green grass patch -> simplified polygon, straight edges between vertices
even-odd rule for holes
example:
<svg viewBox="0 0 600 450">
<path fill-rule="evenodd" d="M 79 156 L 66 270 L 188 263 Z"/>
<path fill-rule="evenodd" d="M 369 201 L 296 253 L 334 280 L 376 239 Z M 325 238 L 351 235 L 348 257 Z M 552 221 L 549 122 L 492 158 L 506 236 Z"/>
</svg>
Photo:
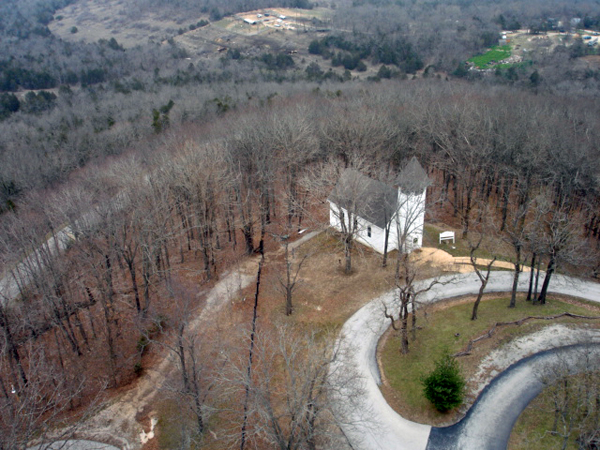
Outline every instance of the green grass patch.
<svg viewBox="0 0 600 450">
<path fill-rule="evenodd" d="M 472 302 L 458 305 L 429 313 L 425 320 L 421 314 L 418 324 L 424 328 L 418 331 L 417 340 L 410 343 L 410 351 L 408 355 L 401 355 L 399 335 L 393 332 L 380 350 L 381 363 L 385 377 L 392 389 L 394 402 L 406 418 L 442 424 L 448 417 L 436 411 L 424 396 L 420 378 L 434 369 L 434 361 L 440 358 L 446 348 L 453 354 L 463 349 L 469 340 L 479 336 L 491 328 L 496 322 L 517 320 L 529 316 L 548 316 L 568 312 L 584 315 L 600 315 L 588 309 L 551 298 L 545 306 L 530 304 L 519 298 L 516 308 L 508 309 L 509 298 L 503 297 L 482 302 L 479 308 L 479 320 L 470 321 Z M 509 326 L 500 328 L 495 336 L 498 341 L 507 342 L 518 336 L 530 333 L 542 326 L 539 321 L 529 321 L 520 326 Z M 561 318 L 551 323 L 582 323 L 576 319 Z M 459 362 L 464 370 L 465 359 L 459 357 Z M 486 341 L 476 344 L 475 349 L 484 345 Z M 550 322 L 542 321 L 544 326 Z"/>
<path fill-rule="evenodd" d="M 453 256 L 469 256 L 468 244 L 460 238 L 460 231 L 455 231 L 455 244 L 450 241 L 445 241 L 440 244 L 439 241 L 439 234 L 444 231 L 453 231 L 448 229 L 443 229 L 437 226 L 425 224 L 424 229 L 424 234 L 423 245 L 429 247 L 438 248 L 445 251 Z"/>
<path fill-rule="evenodd" d="M 511 56 L 511 50 L 512 50 L 510 45 L 503 46 L 497 46 L 493 47 L 484 54 L 475 56 L 469 59 L 468 61 L 473 63 L 477 68 L 483 69 L 492 67 L 493 63 L 496 63 L 505 59 Z"/>
<path fill-rule="evenodd" d="M 439 244 L 439 234 L 444 231 L 452 231 L 447 229 L 442 229 L 433 225 L 425 225 L 424 230 L 424 246 L 427 246 L 440 249 L 448 253 L 454 257 L 470 257 L 470 249 L 468 241 L 461 238 L 461 231 L 455 231 L 455 244 L 450 241 L 445 241 Z M 489 251 L 484 248 L 480 248 L 476 253 L 477 258 L 491 259 L 495 256 Z M 509 255 L 500 255 L 496 254 L 496 259 L 503 261 L 510 261 Z"/>
<path fill-rule="evenodd" d="M 225 29 L 228 29 L 231 25 L 233 22 L 233 20 L 229 18 L 225 18 L 216 22 L 212 22 L 211 25 L 214 26 Z"/>
<path fill-rule="evenodd" d="M 600 405 L 596 400 L 599 393 L 600 371 L 594 371 L 572 375 L 568 375 L 565 367 L 563 371 L 563 378 L 548 385 L 541 394 L 536 397 L 520 415 L 511 435 L 509 446 L 512 450 L 532 450 L 542 448 L 589 449 L 598 447 L 588 445 L 596 439 L 598 427 L 598 417 Z"/>
<path fill-rule="evenodd" d="M 424 245 L 440 249 L 448 253 L 454 257 L 468 257 L 470 254 L 468 243 L 466 240 L 461 239 L 461 232 L 455 229 L 455 244 L 450 241 L 445 241 L 439 244 L 439 236 L 442 231 L 453 231 L 450 229 L 445 229 L 432 225 L 426 224 L 424 227 Z"/>
<path fill-rule="evenodd" d="M 534 399 L 519 417 L 512 431 L 509 443 L 509 449 L 514 450 L 562 449 L 562 438 L 546 432 L 553 429 L 553 406 L 543 391 L 539 396 Z M 571 441 L 566 448 L 576 450 L 580 448 L 577 444 Z"/>
</svg>

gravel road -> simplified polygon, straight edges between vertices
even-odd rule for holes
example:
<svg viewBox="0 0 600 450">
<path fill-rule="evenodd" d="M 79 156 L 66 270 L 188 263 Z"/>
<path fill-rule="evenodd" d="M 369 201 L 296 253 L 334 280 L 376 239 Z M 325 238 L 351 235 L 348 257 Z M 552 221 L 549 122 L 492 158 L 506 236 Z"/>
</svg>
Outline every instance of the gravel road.
<svg viewBox="0 0 600 450">
<path fill-rule="evenodd" d="M 357 381 L 362 387 L 359 398 L 352 398 L 352 408 L 343 396 L 336 397 L 337 408 L 343 416 L 343 429 L 354 449 L 374 450 L 467 449 L 506 448 L 493 445 L 485 447 L 473 430 L 477 429 L 497 431 L 508 438 L 516 417 L 536 394 L 535 386 L 524 387 L 526 391 L 531 393 L 531 399 L 521 394 L 516 404 L 508 401 L 509 395 L 513 390 L 509 372 L 504 372 L 496 378 L 495 387 L 484 389 L 476 404 L 457 428 L 442 433 L 439 429 L 432 431 L 432 427 L 405 419 L 392 410 L 378 388 L 381 380 L 376 360 L 377 343 L 390 324 L 382 313 L 384 304 L 390 307 L 396 299 L 394 292 L 390 292 L 366 304 L 343 325 L 338 342 L 340 356 L 330 370 L 330 381 L 335 385 L 342 374 L 354 371 L 357 375 Z M 479 290 L 479 281 L 475 273 L 438 278 L 439 283 L 421 295 L 420 301 L 429 303 L 448 298 L 475 293 Z M 600 285 L 554 274 L 550 288 L 551 292 L 570 295 L 594 301 L 600 301 Z M 492 272 L 486 292 L 501 292 L 510 290 L 513 277 L 512 272 Z M 512 365 L 513 377 L 525 377 L 526 363 Z M 539 355 L 533 360 L 550 364 L 552 360 L 551 351 L 545 356 Z M 506 409 L 497 409 L 497 399 L 507 397 Z M 518 290 L 526 290 L 528 286 L 528 277 L 522 277 Z M 502 421 L 508 425 L 501 430 L 495 425 Z M 421 281 L 419 286 L 428 286 L 432 280 Z M 497 410 L 499 415 L 492 415 Z"/>
</svg>

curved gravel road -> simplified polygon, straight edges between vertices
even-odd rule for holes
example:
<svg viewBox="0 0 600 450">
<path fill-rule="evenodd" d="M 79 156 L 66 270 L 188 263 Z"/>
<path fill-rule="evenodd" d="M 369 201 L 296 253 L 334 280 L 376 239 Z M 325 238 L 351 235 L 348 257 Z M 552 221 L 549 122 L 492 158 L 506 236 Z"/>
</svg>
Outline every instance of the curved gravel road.
<svg viewBox="0 0 600 450">
<path fill-rule="evenodd" d="M 576 344 L 537 353 L 516 363 L 496 377 L 484 390 L 463 419 L 453 426 L 441 428 L 432 427 L 427 446 L 427 450 L 503 450 L 507 448 L 512 429 L 522 411 L 546 386 L 545 382 L 556 378 L 556 374 L 575 374 L 591 369 L 600 370 L 600 344 Z"/>
<path fill-rule="evenodd" d="M 333 385 L 347 384 L 347 373 L 354 372 L 360 381 L 360 393 L 354 396 L 351 401 L 340 395 L 335 400 L 337 409 L 341 417 L 343 430 L 354 449 L 375 450 L 413 450 L 438 449 L 499 448 L 494 446 L 486 447 L 479 440 L 474 447 L 467 446 L 481 437 L 473 437 L 474 441 L 469 441 L 469 436 L 477 436 L 470 430 L 495 428 L 499 420 L 495 417 L 493 427 L 488 420 L 496 406 L 492 395 L 507 397 L 514 389 L 506 380 L 509 375 L 504 372 L 494 381 L 495 387 L 490 386 L 483 391 L 473 408 L 461 422 L 460 429 L 447 430 L 445 438 L 439 429 L 432 432 L 432 426 L 415 423 L 403 418 L 388 405 L 378 387 L 381 380 L 376 360 L 377 343 L 390 324 L 383 314 L 383 304 L 392 307 L 397 298 L 392 291 L 372 301 L 357 312 L 344 324 L 338 342 L 338 358 L 330 368 L 330 380 Z M 438 278 L 438 283 L 418 298 L 421 303 L 430 303 L 447 298 L 476 293 L 480 285 L 475 272 Z M 593 301 L 600 301 L 600 285 L 555 274 L 549 288 L 550 292 L 570 295 Z M 511 289 L 513 278 L 512 272 L 492 272 L 485 292 L 505 292 Z M 551 362 L 553 350 L 546 356 L 539 354 L 532 360 Z M 522 277 L 518 290 L 527 290 L 529 277 Z M 513 376 L 517 377 L 527 364 L 514 364 L 515 371 Z M 518 404 L 508 404 L 507 409 L 516 411 Z M 419 286 L 427 286 L 434 280 L 423 280 Z M 430 433 L 435 440 L 428 446 Z M 440 445 L 440 440 L 445 441 L 443 446 L 433 446 Z M 507 423 L 512 419 L 502 417 Z M 454 441 L 448 441 L 452 436 Z"/>
</svg>

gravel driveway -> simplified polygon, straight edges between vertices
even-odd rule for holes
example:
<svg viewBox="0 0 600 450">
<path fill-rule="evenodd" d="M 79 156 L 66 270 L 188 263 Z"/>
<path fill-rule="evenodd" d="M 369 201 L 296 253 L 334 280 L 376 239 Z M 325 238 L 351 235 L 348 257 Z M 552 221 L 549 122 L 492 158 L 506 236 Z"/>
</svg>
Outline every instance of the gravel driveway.
<svg viewBox="0 0 600 450">
<path fill-rule="evenodd" d="M 535 384 L 523 388 L 531 394 L 529 398 L 520 393 L 516 402 L 508 401 L 510 392 L 514 393 L 512 377 L 523 378 L 528 363 L 524 360 L 498 376 L 492 385 L 485 389 L 474 406 L 455 429 L 443 431 L 421 424 L 404 419 L 388 405 L 379 389 L 381 379 L 376 360 L 377 343 L 390 324 L 382 312 L 384 303 L 389 307 L 395 299 L 394 292 L 390 292 L 366 304 L 343 325 L 338 341 L 339 357 L 330 369 L 330 380 L 334 385 L 347 381 L 342 377 L 349 372 L 355 372 L 361 388 L 358 396 L 349 401 L 343 396 L 335 397 L 336 406 L 343 422 L 342 427 L 353 449 L 375 450 L 466 449 L 507 448 L 505 443 L 486 447 L 480 435 L 474 434 L 472 430 L 487 430 L 496 431 L 506 437 L 492 436 L 502 442 L 507 442 L 514 421 L 521 411 L 537 393 Z M 439 283 L 419 298 L 421 302 L 431 303 L 443 299 L 475 293 L 479 290 L 479 280 L 474 272 L 438 278 Z M 600 301 L 600 284 L 585 282 L 554 274 L 549 292 L 571 295 L 593 301 Z M 486 292 L 505 292 L 511 289 L 513 278 L 512 272 L 492 272 Z M 554 350 L 533 356 L 530 363 L 552 363 Z M 528 277 L 523 276 L 519 285 L 521 291 L 528 290 Z M 506 408 L 498 409 L 497 398 L 506 398 Z M 428 286 L 432 280 L 424 280 L 420 285 Z M 496 426 L 500 422 L 507 424 L 502 428 Z M 491 415 L 496 409 L 499 415 Z"/>
</svg>

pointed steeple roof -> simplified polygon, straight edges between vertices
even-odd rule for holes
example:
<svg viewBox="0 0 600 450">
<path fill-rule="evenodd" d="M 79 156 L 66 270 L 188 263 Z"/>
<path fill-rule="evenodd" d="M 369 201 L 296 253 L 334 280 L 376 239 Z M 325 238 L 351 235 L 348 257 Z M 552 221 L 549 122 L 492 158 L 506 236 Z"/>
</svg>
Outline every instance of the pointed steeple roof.
<svg viewBox="0 0 600 450">
<path fill-rule="evenodd" d="M 397 177 L 396 182 L 402 191 L 408 193 L 419 194 L 431 184 L 431 181 L 427 175 L 427 174 L 414 155 Z"/>
</svg>

